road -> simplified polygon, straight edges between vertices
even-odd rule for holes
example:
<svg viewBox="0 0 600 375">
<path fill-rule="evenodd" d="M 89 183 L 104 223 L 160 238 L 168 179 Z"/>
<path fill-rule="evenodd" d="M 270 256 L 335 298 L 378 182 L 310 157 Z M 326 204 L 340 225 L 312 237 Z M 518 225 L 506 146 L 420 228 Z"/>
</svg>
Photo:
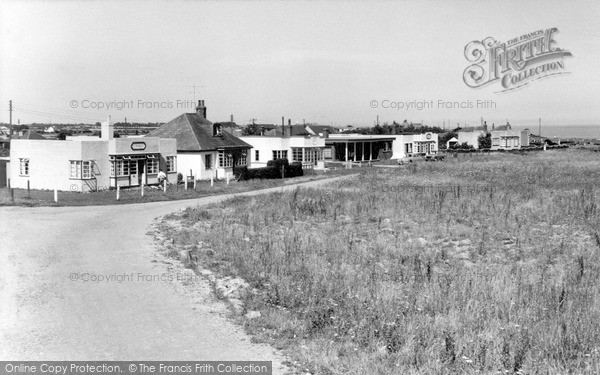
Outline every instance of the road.
<svg viewBox="0 0 600 375">
<path fill-rule="evenodd" d="M 209 204 L 234 196 L 226 195 L 191 200 L 108 206 L 68 207 L 0 207 L 0 233 L 2 240 L 0 255 L 0 360 L 272 360 L 275 374 L 283 372 L 283 356 L 267 345 L 251 343 L 250 338 L 227 318 L 224 303 L 215 299 L 205 280 L 200 280 L 190 288 L 177 281 L 156 280 L 159 276 L 179 271 L 158 255 L 155 242 L 146 232 L 155 218 L 189 206 Z M 92 276 L 119 275 L 121 281 L 89 282 Z M 293 185 L 237 195 L 252 195 L 292 189 L 299 185 Z M 310 181 L 302 186 L 315 186 L 331 180 Z"/>
</svg>

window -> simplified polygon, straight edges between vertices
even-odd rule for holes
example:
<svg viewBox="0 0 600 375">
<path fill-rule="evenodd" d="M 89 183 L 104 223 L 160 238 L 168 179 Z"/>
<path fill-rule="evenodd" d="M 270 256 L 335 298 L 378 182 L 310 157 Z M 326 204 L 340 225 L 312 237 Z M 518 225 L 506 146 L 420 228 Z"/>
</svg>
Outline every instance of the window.
<svg viewBox="0 0 600 375">
<path fill-rule="evenodd" d="M 70 179 L 89 179 L 93 178 L 93 174 L 92 165 L 93 161 L 89 161 L 71 160 L 70 163 Z M 112 169 L 111 172 L 112 174 Z"/>
<path fill-rule="evenodd" d="M 209 154 L 205 155 L 205 169 L 208 170 L 212 169 L 213 167 L 213 161 L 212 154 Z"/>
<path fill-rule="evenodd" d="M 219 151 L 219 167 L 232 167 L 233 165 L 233 157 L 231 153 L 221 150 L 223 151 Z"/>
<path fill-rule="evenodd" d="M 236 166 L 243 166 L 247 165 L 247 151 L 243 150 L 237 159 L 236 164 Z"/>
<path fill-rule="evenodd" d="M 303 149 L 301 148 L 292 148 L 292 161 L 297 162 L 302 162 L 303 160 Z"/>
<path fill-rule="evenodd" d="M 176 171 L 176 157 L 174 156 L 167 156 L 166 159 L 166 163 L 167 173 Z"/>
<path fill-rule="evenodd" d="M 214 124 L 213 129 L 213 136 L 222 136 L 222 128 L 220 124 Z"/>
<path fill-rule="evenodd" d="M 159 169 L 159 166 L 158 159 L 148 159 L 147 162 L 147 168 L 148 174 L 157 174 Z"/>
<path fill-rule="evenodd" d="M 255 150 L 255 161 L 259 161 L 259 150 Z"/>
<path fill-rule="evenodd" d="M 90 161 L 82 161 L 82 179 L 91 179 L 92 177 L 92 162 Z"/>
<path fill-rule="evenodd" d="M 29 176 L 29 159 L 27 158 L 21 158 L 19 159 L 20 163 L 20 169 L 19 169 L 21 177 L 22 176 Z"/>
<path fill-rule="evenodd" d="M 287 150 L 273 150 L 273 160 L 286 158 L 287 160 Z"/>
</svg>

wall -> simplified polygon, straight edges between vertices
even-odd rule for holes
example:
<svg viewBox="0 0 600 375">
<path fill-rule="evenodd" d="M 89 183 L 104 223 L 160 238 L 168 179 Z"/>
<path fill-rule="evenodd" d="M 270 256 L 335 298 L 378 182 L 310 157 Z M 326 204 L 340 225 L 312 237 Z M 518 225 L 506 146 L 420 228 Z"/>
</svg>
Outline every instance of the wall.
<svg viewBox="0 0 600 375">
<path fill-rule="evenodd" d="M 55 189 L 66 191 L 81 191 L 83 184 L 81 180 L 70 180 L 70 160 L 82 160 L 82 142 L 72 141 L 32 140 L 11 140 L 11 187 L 26 189 L 28 180 L 32 189 Z M 20 176 L 20 158 L 29 158 L 29 176 Z"/>
<path fill-rule="evenodd" d="M 166 171 L 166 156 L 176 156 L 176 170 L 172 172 L 167 173 L 167 179 L 169 183 L 177 183 L 177 174 L 179 170 L 179 161 L 177 155 L 177 144 L 176 139 L 172 138 L 159 138 L 159 148 L 161 155 L 161 161 L 160 170 Z M 144 137 L 145 140 L 149 138 Z"/>
<path fill-rule="evenodd" d="M 204 180 L 209 180 L 213 175 L 213 178 L 217 178 L 217 173 L 216 169 L 218 153 L 215 151 L 208 151 L 204 152 L 188 152 L 190 153 L 180 152 L 177 155 L 177 170 L 184 176 L 188 176 L 191 168 L 193 174 L 195 174 L 197 179 Z M 205 165 L 205 155 L 209 154 L 212 155 L 213 168 L 209 170 L 206 170 Z"/>
<path fill-rule="evenodd" d="M 392 145 L 392 150 L 393 152 L 392 159 L 398 159 L 406 157 L 405 144 L 412 144 L 412 153 L 417 153 L 417 142 L 433 142 L 431 153 L 436 153 L 439 149 L 438 140 L 439 138 L 437 133 L 422 133 L 424 134 L 402 135 L 393 135 L 395 138 Z M 429 135 L 429 138 L 426 137 Z"/>
<path fill-rule="evenodd" d="M 273 159 L 273 150 L 287 150 L 288 160 L 292 161 L 292 148 L 325 148 L 325 138 L 319 137 L 306 137 L 302 136 L 284 137 L 254 136 L 244 136 L 239 138 L 254 147 L 249 150 L 249 168 L 253 168 L 266 167 L 268 162 Z M 324 162 L 319 162 L 315 169 L 324 168 Z M 259 150 L 259 160 L 256 160 L 256 151 Z"/>
</svg>

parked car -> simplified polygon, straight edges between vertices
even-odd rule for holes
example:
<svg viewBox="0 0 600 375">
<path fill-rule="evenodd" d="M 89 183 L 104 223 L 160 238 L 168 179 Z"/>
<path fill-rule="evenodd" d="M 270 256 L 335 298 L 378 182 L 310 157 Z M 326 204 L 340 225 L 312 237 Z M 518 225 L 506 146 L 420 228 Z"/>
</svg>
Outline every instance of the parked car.
<svg viewBox="0 0 600 375">
<path fill-rule="evenodd" d="M 445 157 L 445 155 L 434 154 L 430 154 L 425 156 L 425 161 L 443 161 Z"/>
<path fill-rule="evenodd" d="M 424 161 L 427 154 L 423 153 L 414 153 L 412 154 L 408 154 L 403 158 L 398 159 L 398 161 L 397 161 L 399 165 L 403 165 L 409 163 L 420 161 Z"/>
</svg>

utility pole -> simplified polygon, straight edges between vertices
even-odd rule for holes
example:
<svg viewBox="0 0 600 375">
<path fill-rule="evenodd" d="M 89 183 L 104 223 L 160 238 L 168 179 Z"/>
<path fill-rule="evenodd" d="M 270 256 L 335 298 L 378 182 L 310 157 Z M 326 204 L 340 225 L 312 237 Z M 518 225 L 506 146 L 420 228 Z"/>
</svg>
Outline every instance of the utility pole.
<svg viewBox="0 0 600 375">
<path fill-rule="evenodd" d="M 542 135 L 541 132 L 541 116 L 539 119 L 539 130 L 538 134 L 539 133 L 538 135 L 540 136 L 540 140 Z"/>
<path fill-rule="evenodd" d="M 12 127 L 12 100 L 9 100 L 9 144 L 12 137 L 13 130 Z"/>
<path fill-rule="evenodd" d="M 231 114 L 230 117 L 230 126 L 231 134 L 234 134 L 233 124 L 234 120 L 233 114 Z"/>
</svg>

